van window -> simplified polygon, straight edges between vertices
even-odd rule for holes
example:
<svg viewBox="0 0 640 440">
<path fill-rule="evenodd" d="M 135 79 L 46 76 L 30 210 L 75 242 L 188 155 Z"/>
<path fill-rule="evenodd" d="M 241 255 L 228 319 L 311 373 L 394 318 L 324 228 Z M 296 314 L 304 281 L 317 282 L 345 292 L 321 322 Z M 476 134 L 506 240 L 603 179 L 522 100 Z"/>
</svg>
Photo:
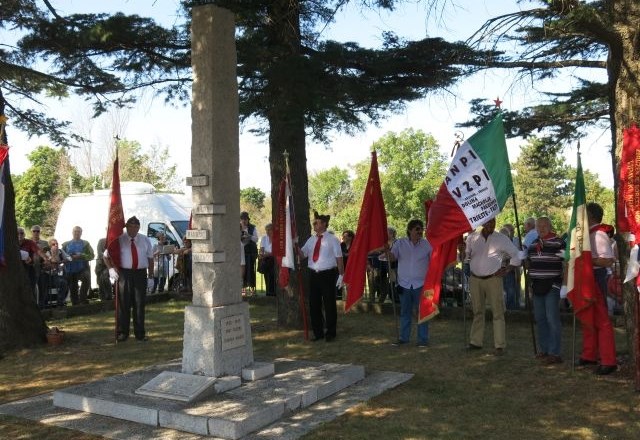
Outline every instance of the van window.
<svg viewBox="0 0 640 440">
<path fill-rule="evenodd" d="M 147 236 L 151 238 L 156 238 L 159 232 L 163 232 L 165 235 L 169 244 L 176 246 L 178 246 L 178 242 L 173 234 L 167 227 L 164 223 L 149 223 L 147 231 Z M 157 242 L 154 239 L 153 243 Z"/>
<path fill-rule="evenodd" d="M 172 221 L 171 223 L 172 225 L 180 236 L 181 238 L 185 237 L 189 222 L 184 220 L 182 221 Z"/>
</svg>

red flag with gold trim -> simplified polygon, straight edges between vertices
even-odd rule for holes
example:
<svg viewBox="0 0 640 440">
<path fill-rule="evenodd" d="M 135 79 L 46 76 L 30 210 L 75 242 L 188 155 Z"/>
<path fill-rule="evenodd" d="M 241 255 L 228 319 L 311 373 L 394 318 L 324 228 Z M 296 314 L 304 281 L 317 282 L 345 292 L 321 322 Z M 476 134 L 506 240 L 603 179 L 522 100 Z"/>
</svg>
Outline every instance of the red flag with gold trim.
<svg viewBox="0 0 640 440">
<path fill-rule="evenodd" d="M 125 223 L 121 197 L 119 171 L 119 162 L 118 153 L 116 149 L 116 156 L 113 167 L 113 174 L 111 190 L 106 242 L 109 256 L 116 267 L 121 267 L 120 254 L 120 249 L 118 239 L 123 232 L 123 228 L 125 227 Z"/>
</svg>

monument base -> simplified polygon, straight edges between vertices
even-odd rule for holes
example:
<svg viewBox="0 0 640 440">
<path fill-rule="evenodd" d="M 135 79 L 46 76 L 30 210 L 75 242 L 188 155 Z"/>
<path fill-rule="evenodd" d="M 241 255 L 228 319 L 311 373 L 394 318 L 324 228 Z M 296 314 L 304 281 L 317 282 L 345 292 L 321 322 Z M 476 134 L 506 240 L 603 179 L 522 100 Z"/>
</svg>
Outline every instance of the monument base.
<svg viewBox="0 0 640 440">
<path fill-rule="evenodd" d="M 53 393 L 53 402 L 55 406 L 134 422 L 159 428 L 168 428 L 192 433 L 229 439 L 238 439 L 275 422 L 295 412 L 308 407 L 365 379 L 364 367 L 360 366 L 317 362 L 278 359 L 274 362 L 276 374 L 260 380 L 244 383 L 239 387 L 192 403 L 136 394 L 136 390 L 163 372 L 177 372 L 181 368 L 179 362 L 154 367 L 107 378 L 96 382 L 66 388 Z M 412 376 L 405 375 L 400 383 Z"/>
<path fill-rule="evenodd" d="M 249 311 L 249 306 L 245 301 L 235 304 L 217 307 L 209 307 L 190 305 L 185 308 L 185 315 L 183 353 L 182 373 L 213 377 L 230 376 L 242 376 L 242 369 L 253 363 L 253 355 Z"/>
</svg>

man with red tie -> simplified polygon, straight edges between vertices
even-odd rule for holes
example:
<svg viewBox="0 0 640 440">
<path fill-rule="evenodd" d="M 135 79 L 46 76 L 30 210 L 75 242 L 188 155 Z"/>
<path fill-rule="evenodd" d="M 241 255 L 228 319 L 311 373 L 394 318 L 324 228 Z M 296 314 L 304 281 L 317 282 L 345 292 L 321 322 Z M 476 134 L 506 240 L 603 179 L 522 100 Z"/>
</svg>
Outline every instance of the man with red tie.
<svg viewBox="0 0 640 440">
<path fill-rule="evenodd" d="M 139 341 L 148 341 L 145 331 L 145 302 L 146 292 L 149 285 L 153 286 L 154 267 L 153 252 L 153 247 L 149 238 L 138 233 L 140 228 L 139 220 L 135 216 L 128 219 L 125 225 L 127 231 L 118 238 L 118 245 L 105 250 L 103 257 L 105 264 L 109 270 L 110 277 L 114 282 L 118 282 L 119 307 L 118 312 L 118 333 L 117 340 L 122 343 L 128 339 L 130 331 L 131 309 L 133 309 L 133 322 L 135 338 Z M 113 260 L 109 256 L 109 250 L 116 251 L 119 246 L 120 267 L 115 267 Z"/>
<path fill-rule="evenodd" d="M 308 259 L 308 265 L 310 272 L 310 292 L 309 299 L 311 322 L 314 335 L 313 341 L 324 339 L 328 342 L 334 341 L 336 334 L 337 315 L 336 298 L 336 287 L 341 288 L 344 271 L 342 252 L 339 239 L 333 234 L 327 232 L 330 215 L 320 215 L 314 210 L 313 230 L 315 234 L 310 237 L 300 251 L 303 257 Z"/>
</svg>

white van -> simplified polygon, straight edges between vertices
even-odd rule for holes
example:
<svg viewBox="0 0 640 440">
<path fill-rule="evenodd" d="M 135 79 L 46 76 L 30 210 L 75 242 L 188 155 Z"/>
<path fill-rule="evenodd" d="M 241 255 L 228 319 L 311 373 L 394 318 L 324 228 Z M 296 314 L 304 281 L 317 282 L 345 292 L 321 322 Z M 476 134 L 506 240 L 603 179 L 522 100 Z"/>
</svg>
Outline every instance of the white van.
<svg viewBox="0 0 640 440">
<path fill-rule="evenodd" d="M 173 193 L 157 193 L 153 185 L 141 182 L 121 182 L 121 194 L 125 222 L 130 216 L 135 216 L 139 219 L 141 224 L 140 233 L 149 236 L 155 245 L 156 235 L 160 231 L 164 232 L 170 245 L 182 247 L 190 216 L 192 203 L 190 197 L 183 194 Z M 65 199 L 59 214 L 55 230 L 55 237 L 61 244 L 72 239 L 72 230 L 74 226 L 80 226 L 83 230 L 82 239 L 89 241 L 97 257 L 97 245 L 99 240 L 106 237 L 107 224 L 110 201 L 110 189 L 96 190 L 91 193 L 80 193 L 71 195 Z M 91 289 L 98 288 L 94 271 L 95 261 L 91 263 Z"/>
</svg>

